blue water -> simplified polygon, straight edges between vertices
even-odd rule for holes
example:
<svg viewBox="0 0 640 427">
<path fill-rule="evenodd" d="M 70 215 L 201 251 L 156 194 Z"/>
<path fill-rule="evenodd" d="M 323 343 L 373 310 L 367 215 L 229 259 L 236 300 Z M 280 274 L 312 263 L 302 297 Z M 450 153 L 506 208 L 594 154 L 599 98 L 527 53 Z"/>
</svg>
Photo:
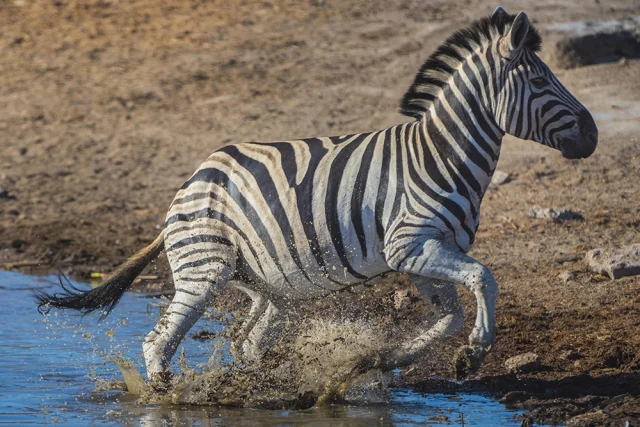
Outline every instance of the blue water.
<svg viewBox="0 0 640 427">
<path fill-rule="evenodd" d="M 208 406 L 169 406 L 137 404 L 131 396 L 121 391 L 96 391 L 96 386 L 108 380 L 122 380 L 120 373 L 107 356 L 121 356 L 129 359 L 144 373 L 141 346 L 142 339 L 155 324 L 164 301 L 127 292 L 113 313 L 101 324 L 92 316 L 83 317 L 72 313 L 52 310 L 50 315 L 42 316 L 37 311 L 30 292 L 35 289 L 52 291 L 57 277 L 36 277 L 0 271 L 0 402 L 0 425 L 64 424 L 69 425 L 197 425 L 201 426 L 244 425 L 287 426 L 312 425 L 384 426 L 388 425 L 409 426 L 419 425 L 518 426 L 517 412 L 508 410 L 491 398 L 480 394 L 420 394 L 406 390 L 394 392 L 389 405 L 351 406 L 338 405 L 301 411 L 283 411 L 223 408 Z M 206 363 L 213 350 L 213 342 L 203 343 L 187 337 L 183 345 L 190 368 Z M 192 331 L 219 330 L 221 325 L 214 321 L 202 319 Z M 75 283 L 80 288 L 89 286 Z"/>
</svg>

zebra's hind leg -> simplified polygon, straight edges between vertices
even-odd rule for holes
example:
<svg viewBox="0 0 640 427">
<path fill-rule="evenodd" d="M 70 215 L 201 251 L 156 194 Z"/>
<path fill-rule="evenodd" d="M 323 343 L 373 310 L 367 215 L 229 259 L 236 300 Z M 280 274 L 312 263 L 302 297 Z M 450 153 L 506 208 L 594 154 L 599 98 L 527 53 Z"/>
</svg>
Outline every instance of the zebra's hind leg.
<svg viewBox="0 0 640 427">
<path fill-rule="evenodd" d="M 224 263 L 220 261 L 207 263 L 205 270 L 199 263 L 197 267 L 178 268 L 174 270 L 174 279 L 176 290 L 173 300 L 157 325 L 147 336 L 143 344 L 143 351 L 146 364 L 148 378 L 153 387 L 160 390 L 165 389 L 171 376 L 169 369 L 171 359 L 182 339 L 204 312 L 207 304 L 217 292 L 229 279 L 233 273 L 231 263 Z M 203 270 L 206 274 L 202 274 Z"/>
<path fill-rule="evenodd" d="M 240 329 L 234 338 L 231 344 L 231 351 L 232 355 L 236 360 L 241 361 L 245 359 L 244 355 L 242 351 L 244 342 L 246 341 L 250 333 L 262 315 L 264 314 L 268 307 L 269 301 L 259 293 L 239 284 L 234 284 L 235 287 L 248 295 L 252 300 L 251 308 Z"/>
<path fill-rule="evenodd" d="M 255 364 L 260 363 L 265 352 L 273 346 L 285 327 L 285 317 L 282 310 L 277 307 L 272 301 L 268 301 L 266 309 L 248 334 L 247 339 L 242 343 L 243 359 L 244 364 L 251 363 Z"/>
</svg>

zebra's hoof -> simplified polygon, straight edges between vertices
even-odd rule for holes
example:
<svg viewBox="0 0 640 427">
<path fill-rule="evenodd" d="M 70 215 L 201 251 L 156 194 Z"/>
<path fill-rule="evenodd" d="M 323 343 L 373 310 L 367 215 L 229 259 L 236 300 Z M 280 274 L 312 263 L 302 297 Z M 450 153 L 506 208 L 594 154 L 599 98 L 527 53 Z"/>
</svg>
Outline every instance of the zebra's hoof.
<svg viewBox="0 0 640 427">
<path fill-rule="evenodd" d="M 162 394 L 166 394 L 171 388 L 171 382 L 173 378 L 173 374 L 169 370 L 164 372 L 160 372 L 149 375 L 149 384 L 156 393 Z"/>
<path fill-rule="evenodd" d="M 487 352 L 483 348 L 476 346 L 470 346 L 466 345 L 461 347 L 460 347 L 453 357 L 453 369 L 454 377 L 459 380 L 465 378 L 476 371 L 480 367 Z"/>
</svg>

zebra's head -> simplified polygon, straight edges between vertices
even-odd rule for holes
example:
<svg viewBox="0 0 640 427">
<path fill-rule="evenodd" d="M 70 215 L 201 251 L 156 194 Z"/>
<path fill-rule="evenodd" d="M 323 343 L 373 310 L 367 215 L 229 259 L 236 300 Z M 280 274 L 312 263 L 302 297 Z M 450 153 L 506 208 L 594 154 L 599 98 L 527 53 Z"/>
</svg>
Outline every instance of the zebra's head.
<svg viewBox="0 0 640 427">
<path fill-rule="evenodd" d="M 598 132 L 592 116 L 580 102 L 565 88 L 537 55 L 541 45 L 541 39 L 538 32 L 530 23 L 526 12 L 513 16 L 499 6 L 490 17 L 483 18 L 450 36 L 429 58 L 422 66 L 401 102 L 400 112 L 420 120 L 437 114 L 444 108 L 446 115 L 451 115 L 450 110 L 454 110 L 456 118 L 467 122 L 467 130 L 482 122 L 489 135 L 501 138 L 505 132 L 520 138 L 535 141 L 559 150 L 566 158 L 586 158 L 594 152 L 597 144 Z"/>
<path fill-rule="evenodd" d="M 495 40 L 495 51 L 498 57 L 496 67 L 500 72 L 496 73 L 497 99 L 494 112 L 497 123 L 507 133 L 522 139 L 535 141 L 561 151 L 563 156 L 570 159 L 587 158 L 595 151 L 598 139 L 598 130 L 590 113 L 560 82 L 545 63 L 536 54 L 540 47 L 541 41 L 537 30 L 531 26 L 527 14 L 523 11 L 514 17 L 507 14 L 503 8 L 498 7 L 491 17 L 492 22 L 504 29 L 502 35 Z"/>
</svg>

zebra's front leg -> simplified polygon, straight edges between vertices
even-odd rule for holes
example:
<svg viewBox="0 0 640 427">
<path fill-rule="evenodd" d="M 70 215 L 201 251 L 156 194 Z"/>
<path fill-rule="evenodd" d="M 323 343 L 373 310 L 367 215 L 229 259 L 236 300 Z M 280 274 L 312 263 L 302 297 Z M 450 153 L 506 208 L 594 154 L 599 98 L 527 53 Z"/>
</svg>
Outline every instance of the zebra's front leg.
<svg viewBox="0 0 640 427">
<path fill-rule="evenodd" d="M 479 367 L 483 359 L 494 343 L 495 335 L 495 310 L 498 287 L 492 274 L 489 269 L 474 259 L 439 240 L 433 239 L 418 243 L 403 254 L 399 251 L 392 252 L 402 259 L 394 264 L 394 259 L 389 260 L 390 265 L 395 267 L 398 271 L 455 283 L 462 283 L 474 292 L 477 303 L 477 312 L 474 328 L 469 337 L 469 346 L 464 346 L 459 350 L 454 359 L 455 377 L 463 377 Z M 430 340 L 422 340 L 409 347 L 408 355 L 403 364 L 410 363 L 428 344 Z"/>
</svg>

